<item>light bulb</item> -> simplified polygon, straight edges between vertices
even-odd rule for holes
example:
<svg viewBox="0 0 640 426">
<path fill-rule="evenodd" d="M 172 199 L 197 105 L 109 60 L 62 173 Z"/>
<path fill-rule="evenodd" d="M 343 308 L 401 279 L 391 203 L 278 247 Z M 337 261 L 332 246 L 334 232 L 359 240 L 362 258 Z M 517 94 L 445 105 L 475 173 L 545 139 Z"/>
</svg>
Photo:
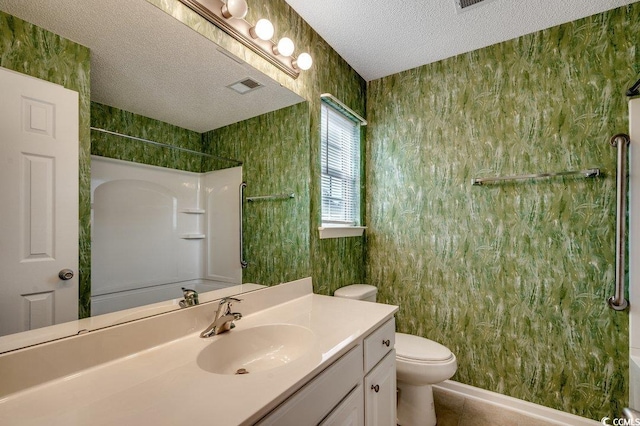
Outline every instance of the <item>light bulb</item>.
<svg viewBox="0 0 640 426">
<path fill-rule="evenodd" d="M 254 27 L 249 30 L 251 35 L 254 39 L 258 38 L 262 40 L 267 41 L 271 40 L 274 34 L 274 28 L 272 23 L 267 19 L 261 19 L 257 21 Z"/>
<path fill-rule="evenodd" d="M 312 58 L 309 54 L 305 52 L 298 55 L 297 59 L 292 62 L 294 68 L 297 68 L 303 70 L 307 70 L 311 68 L 313 62 Z"/>
<path fill-rule="evenodd" d="M 286 37 L 282 37 L 279 41 L 277 45 L 273 50 L 276 55 L 291 56 L 294 51 L 294 44 L 292 40 Z"/>
<path fill-rule="evenodd" d="M 231 18 L 243 19 L 246 15 L 248 11 L 248 6 L 245 0 L 227 0 L 223 6 L 221 11 L 223 16 L 228 19 Z"/>
</svg>

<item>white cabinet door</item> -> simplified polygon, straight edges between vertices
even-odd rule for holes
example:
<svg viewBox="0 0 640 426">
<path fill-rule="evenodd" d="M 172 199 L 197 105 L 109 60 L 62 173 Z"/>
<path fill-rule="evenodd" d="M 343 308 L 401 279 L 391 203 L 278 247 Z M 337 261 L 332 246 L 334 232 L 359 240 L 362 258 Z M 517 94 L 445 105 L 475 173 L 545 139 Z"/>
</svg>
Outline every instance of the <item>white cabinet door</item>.
<svg viewBox="0 0 640 426">
<path fill-rule="evenodd" d="M 1 68 L 0 74 L 0 192 L 2 199 L 0 206 L 0 269 L 0 336 L 78 319 L 78 158 L 79 140 L 78 93 L 54 84 Z"/>
<path fill-rule="evenodd" d="M 364 426 L 364 397 L 362 387 L 362 385 L 358 385 L 329 415 L 319 426 Z"/>
<path fill-rule="evenodd" d="M 322 372 L 269 414 L 257 424 L 261 426 L 305 426 L 318 425 L 343 399 L 362 379 L 363 363 L 363 353 L 362 346 L 358 345 Z"/>
<path fill-rule="evenodd" d="M 365 378 L 364 382 L 365 402 L 365 424 L 368 426 L 396 426 L 396 377 L 395 350 L 391 350 Z"/>
</svg>

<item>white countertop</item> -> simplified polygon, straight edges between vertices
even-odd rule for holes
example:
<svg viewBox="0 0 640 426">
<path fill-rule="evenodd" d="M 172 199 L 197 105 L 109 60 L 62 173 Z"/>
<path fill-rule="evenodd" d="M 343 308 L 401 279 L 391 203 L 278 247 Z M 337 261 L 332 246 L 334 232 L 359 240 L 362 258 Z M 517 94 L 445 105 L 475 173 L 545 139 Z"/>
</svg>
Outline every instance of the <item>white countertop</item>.
<svg viewBox="0 0 640 426">
<path fill-rule="evenodd" d="M 7 396 L 0 400 L 0 424 L 5 425 L 183 425 L 231 425 L 250 424 L 260 419 L 314 376 L 353 347 L 372 331 L 392 316 L 398 308 L 394 306 L 310 294 L 246 316 L 236 323 L 236 328 L 227 333 L 207 339 L 200 338 L 197 332 L 158 346 L 52 381 Z M 316 350 L 282 367 L 243 375 L 220 375 L 207 372 L 199 367 L 197 361 L 198 354 L 215 340 L 224 340 L 227 335 L 247 328 L 274 323 L 296 324 L 311 329 L 316 337 Z"/>
<path fill-rule="evenodd" d="M 81 332 L 96 330 L 114 325 L 180 309 L 179 304 L 181 298 L 151 304 L 141 307 L 132 308 L 82 319 L 8 335 L 0 336 L 0 353 L 57 339 L 74 336 Z M 245 283 L 203 293 L 199 295 L 201 303 L 229 296 L 234 296 L 250 291 L 265 288 L 265 286 L 251 283 Z"/>
</svg>

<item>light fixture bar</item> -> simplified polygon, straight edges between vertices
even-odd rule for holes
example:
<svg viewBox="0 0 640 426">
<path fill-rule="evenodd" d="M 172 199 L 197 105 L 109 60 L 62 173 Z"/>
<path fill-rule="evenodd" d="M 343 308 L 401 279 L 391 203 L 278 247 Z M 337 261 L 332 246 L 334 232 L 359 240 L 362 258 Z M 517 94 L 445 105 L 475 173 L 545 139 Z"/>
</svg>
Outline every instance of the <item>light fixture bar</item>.
<svg viewBox="0 0 640 426">
<path fill-rule="evenodd" d="M 220 0 L 178 0 L 182 3 L 219 28 L 234 38 L 285 73 L 294 79 L 299 76 L 300 71 L 292 66 L 292 61 L 295 61 L 296 57 L 289 57 L 274 54 L 273 51 L 274 42 L 251 38 L 250 30 L 254 26 L 243 19 L 232 18 L 228 19 L 222 15 L 222 8 L 225 4 Z"/>
</svg>

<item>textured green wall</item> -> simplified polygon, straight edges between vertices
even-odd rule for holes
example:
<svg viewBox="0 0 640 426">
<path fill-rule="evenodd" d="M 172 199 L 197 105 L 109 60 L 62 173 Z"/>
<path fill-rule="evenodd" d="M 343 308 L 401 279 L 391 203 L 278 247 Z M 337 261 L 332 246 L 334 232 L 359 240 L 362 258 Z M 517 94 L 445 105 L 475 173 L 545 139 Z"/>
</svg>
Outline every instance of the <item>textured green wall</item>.
<svg viewBox="0 0 640 426">
<path fill-rule="evenodd" d="M 332 294 L 335 289 L 348 284 L 364 281 L 365 274 L 364 259 L 364 238 L 347 238 L 319 240 L 317 228 L 321 225 L 320 150 L 320 94 L 331 93 L 359 113 L 365 116 L 366 85 L 363 79 L 296 13 L 282 0 L 266 2 L 252 2 L 248 18 L 252 23 L 265 16 L 272 21 L 279 36 L 288 36 L 295 42 L 297 52 L 308 51 L 313 58 L 315 64 L 310 70 L 302 72 L 297 80 L 287 79 L 283 84 L 307 100 L 309 111 L 309 136 L 305 143 L 309 146 L 308 166 L 310 182 L 308 195 L 310 219 L 307 232 L 309 244 L 311 274 L 314 284 L 314 292 L 322 294 Z M 274 73 L 267 69 L 266 73 L 280 79 L 282 73 Z M 305 237 L 301 235 L 295 238 L 303 242 Z M 250 63 L 256 67 L 257 60 Z M 279 161 L 288 161 L 284 158 Z"/>
<path fill-rule="evenodd" d="M 381 301 L 401 305 L 397 320 L 399 330 L 431 338 L 448 346 L 458 356 L 459 368 L 454 380 L 591 418 L 614 417 L 627 404 L 628 350 L 628 313 L 611 311 L 604 302 L 613 293 L 615 246 L 615 150 L 608 145 L 610 136 L 629 129 L 625 91 L 637 78 L 640 67 L 637 44 L 640 33 L 640 2 L 635 4 L 370 82 L 368 89 L 367 204 L 368 242 L 367 274 L 369 282 L 379 287 Z M 600 166 L 605 176 L 591 180 L 571 178 L 471 186 L 471 178 L 581 169 Z"/>
<path fill-rule="evenodd" d="M 258 206 L 247 206 L 247 210 L 253 209 L 259 217 L 273 216 L 268 223 L 278 227 L 273 229 L 265 225 L 260 229 L 245 232 L 245 241 L 250 252 L 246 257 L 256 264 L 255 273 L 248 269 L 243 279 L 269 283 L 312 275 L 314 283 L 314 292 L 330 294 L 340 286 L 364 280 L 365 271 L 364 262 L 365 251 L 364 238 L 345 238 L 320 241 L 317 229 L 321 222 L 320 191 L 319 179 L 320 169 L 320 144 L 319 139 L 320 95 L 327 92 L 333 94 L 361 115 L 365 114 L 365 83 L 337 53 L 283 0 L 274 0 L 267 2 L 251 2 L 247 21 L 255 22 L 262 17 L 268 18 L 275 26 L 277 36 L 288 36 L 295 42 L 297 52 L 308 51 L 314 59 L 314 66 L 294 80 L 175 0 L 147 0 L 282 84 L 308 101 L 308 130 L 306 139 L 291 142 L 300 149 L 294 150 L 281 140 L 272 139 L 267 132 L 255 136 L 256 147 L 275 156 L 261 164 L 252 165 L 250 158 L 255 158 L 252 145 L 245 143 L 241 151 L 234 151 L 233 157 L 244 161 L 244 176 L 251 176 L 254 170 L 268 170 L 268 174 L 260 178 L 259 182 L 252 178 L 248 190 L 248 195 L 257 194 L 260 189 L 279 191 L 290 175 L 289 164 L 301 165 L 306 161 L 306 166 L 297 172 L 300 180 L 308 180 L 307 184 L 289 181 L 288 186 L 303 185 L 299 188 L 307 192 L 296 193 L 296 206 L 307 211 L 309 216 L 300 225 L 284 226 L 290 222 L 285 208 L 278 209 L 265 203 Z M 233 144 L 233 130 L 237 130 L 239 140 L 245 139 L 246 129 L 241 125 L 224 130 L 229 144 Z M 275 120 L 272 125 L 275 129 L 289 128 L 290 124 L 275 122 L 289 119 L 281 113 L 263 120 Z M 217 143 L 209 147 L 211 153 L 224 156 L 230 151 Z M 258 244 L 269 244 L 263 248 L 278 258 L 268 259 L 265 253 L 261 259 Z M 291 266 L 291 259 L 295 259 L 294 273 L 285 272 Z M 273 253 L 268 248 L 271 244 L 275 245 Z M 292 258 L 285 258 L 291 253 L 297 254 Z M 296 130 L 296 134 L 303 136 L 304 132 Z M 262 265 L 267 268 L 263 271 L 258 271 Z M 257 241 L 251 240 L 255 234 Z"/>
<path fill-rule="evenodd" d="M 0 11 L 0 66 L 58 84 L 79 93 L 79 234 L 79 243 L 80 251 L 79 268 L 80 294 L 86 296 L 79 299 L 79 313 L 81 317 L 88 316 L 90 303 L 89 298 L 91 257 L 90 246 L 90 138 L 89 130 L 90 114 L 90 56 L 89 49 L 31 24 Z"/>
</svg>

